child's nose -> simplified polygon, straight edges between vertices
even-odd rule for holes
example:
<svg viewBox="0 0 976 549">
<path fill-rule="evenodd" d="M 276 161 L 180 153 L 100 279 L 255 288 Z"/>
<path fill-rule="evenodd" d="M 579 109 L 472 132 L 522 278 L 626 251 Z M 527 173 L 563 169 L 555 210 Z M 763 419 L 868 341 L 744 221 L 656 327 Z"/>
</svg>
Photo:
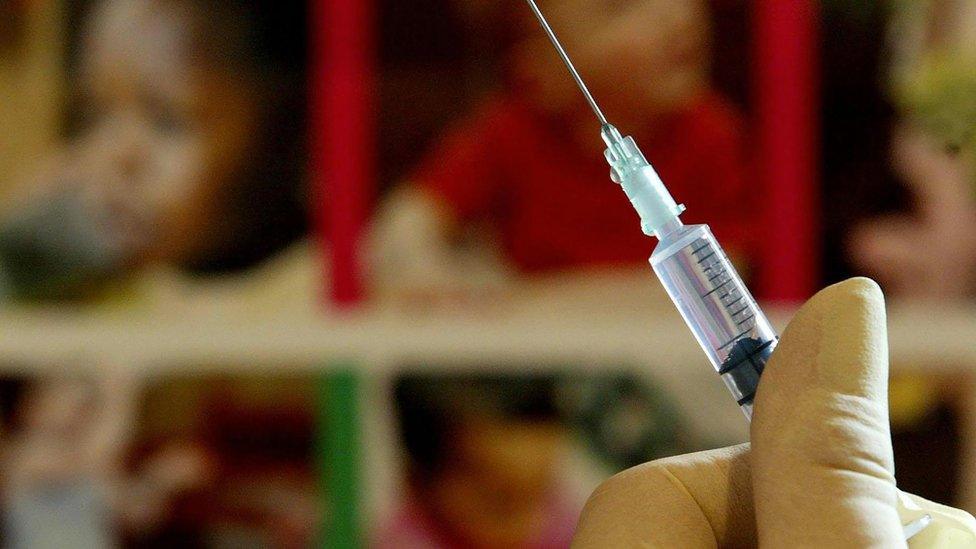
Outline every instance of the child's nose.
<svg viewBox="0 0 976 549">
<path fill-rule="evenodd" d="M 127 183 L 137 183 L 142 173 L 144 163 L 137 152 L 133 151 L 120 156 L 118 160 L 118 172 L 121 179 Z"/>
<path fill-rule="evenodd" d="M 131 115 L 121 116 L 118 121 L 114 138 L 111 144 L 112 166 L 113 174 L 126 184 L 130 185 L 138 183 L 145 171 L 147 152 L 149 147 L 147 142 L 148 138 L 143 124 L 137 116 Z"/>
</svg>

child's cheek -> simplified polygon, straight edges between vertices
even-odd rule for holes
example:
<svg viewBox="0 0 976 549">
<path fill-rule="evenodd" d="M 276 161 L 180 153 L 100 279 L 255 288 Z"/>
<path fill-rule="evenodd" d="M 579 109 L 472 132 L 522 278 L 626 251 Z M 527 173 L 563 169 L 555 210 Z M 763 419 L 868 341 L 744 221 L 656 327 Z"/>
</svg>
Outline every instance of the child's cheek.
<svg viewBox="0 0 976 549">
<path fill-rule="evenodd" d="M 145 186 L 145 203 L 151 209 L 160 213 L 172 213 L 174 209 L 179 209 L 193 193 L 193 189 L 199 184 L 206 169 L 206 156 L 197 139 L 183 138 L 176 140 L 162 140 L 152 147 L 150 167 L 151 175 Z"/>
<path fill-rule="evenodd" d="M 211 181 L 209 155 L 201 140 L 196 136 L 185 136 L 181 138 L 161 140 L 153 149 L 150 165 L 151 176 L 143 188 L 142 207 L 153 226 L 153 232 L 157 240 L 156 246 L 168 250 L 168 255 L 188 246 L 189 240 L 203 230 L 208 211 L 214 206 L 210 194 Z"/>
</svg>

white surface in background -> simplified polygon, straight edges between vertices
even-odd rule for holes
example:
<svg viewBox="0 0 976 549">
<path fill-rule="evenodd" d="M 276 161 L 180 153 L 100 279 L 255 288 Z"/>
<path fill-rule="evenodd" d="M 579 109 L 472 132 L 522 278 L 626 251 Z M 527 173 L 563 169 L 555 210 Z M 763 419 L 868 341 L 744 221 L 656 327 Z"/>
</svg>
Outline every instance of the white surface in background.
<svg viewBox="0 0 976 549">
<path fill-rule="evenodd" d="M 531 283 L 486 299 L 434 310 L 402 309 L 387 303 L 352 312 L 312 316 L 304 311 L 269 311 L 262 317 L 229 315 L 226 307 L 180 307 L 158 314 L 39 308 L 0 311 L 0 368 L 7 373 L 33 373 L 86 368 L 85 364 L 122 365 L 146 376 L 203 374 L 198 364 L 212 372 L 327 371 L 332 360 L 353 361 L 367 377 L 362 403 L 369 508 L 387 513 L 399 478 L 393 422 L 388 410 L 389 381 L 402 363 L 446 364 L 453 371 L 484 368 L 487 356 L 494 369 L 520 373 L 566 365 L 590 372 L 628 365 L 667 391 L 679 407 L 696 437 L 722 444 L 747 440 L 747 423 L 648 269 L 638 276 L 585 274 Z M 893 370 L 976 375 L 976 309 L 894 305 L 889 308 L 890 344 Z M 792 313 L 789 308 L 769 308 L 770 318 L 781 329 Z M 976 471 L 965 471 L 964 493 L 976 498 Z M 976 433 L 968 432 L 964 444 L 971 456 L 976 450 Z M 580 490 L 591 488 L 593 480 L 582 482 Z"/>
</svg>

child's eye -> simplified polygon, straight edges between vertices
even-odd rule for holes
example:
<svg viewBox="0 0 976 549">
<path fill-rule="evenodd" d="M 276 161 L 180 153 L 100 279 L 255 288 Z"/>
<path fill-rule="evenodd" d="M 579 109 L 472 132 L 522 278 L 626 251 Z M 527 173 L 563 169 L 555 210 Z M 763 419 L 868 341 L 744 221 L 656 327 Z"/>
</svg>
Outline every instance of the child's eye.
<svg viewBox="0 0 976 549">
<path fill-rule="evenodd" d="M 77 108 L 70 110 L 69 128 L 71 132 L 76 133 L 86 132 L 96 127 L 107 115 L 107 110 L 103 103 L 86 97 L 78 100 L 76 104 Z"/>
<path fill-rule="evenodd" d="M 166 101 L 148 94 L 143 100 L 148 118 L 155 131 L 159 133 L 171 136 L 179 135 L 184 133 L 189 129 L 190 121 L 186 113 L 179 109 L 177 105 L 170 101 Z"/>
<path fill-rule="evenodd" d="M 104 115 L 102 109 L 92 108 L 86 108 L 77 113 L 75 120 L 75 129 L 82 132 L 90 130 L 95 127 Z"/>
<path fill-rule="evenodd" d="M 189 124 L 185 117 L 181 114 L 172 109 L 157 105 L 152 107 L 149 114 L 154 128 L 158 132 L 170 135 L 177 135 L 186 132 Z"/>
</svg>

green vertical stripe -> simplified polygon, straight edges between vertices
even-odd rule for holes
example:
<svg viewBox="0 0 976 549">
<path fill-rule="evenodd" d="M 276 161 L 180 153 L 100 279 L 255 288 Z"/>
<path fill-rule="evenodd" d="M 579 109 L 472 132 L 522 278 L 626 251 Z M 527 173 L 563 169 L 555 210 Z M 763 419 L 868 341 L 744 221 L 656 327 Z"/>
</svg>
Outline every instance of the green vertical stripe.
<svg viewBox="0 0 976 549">
<path fill-rule="evenodd" d="M 363 546 L 360 529 L 360 460 L 359 375 L 351 365 L 345 364 L 322 376 L 319 381 L 318 430 L 318 465 L 320 469 L 320 489 L 324 503 L 324 526 L 319 546 L 332 549 L 358 548 Z"/>
</svg>

